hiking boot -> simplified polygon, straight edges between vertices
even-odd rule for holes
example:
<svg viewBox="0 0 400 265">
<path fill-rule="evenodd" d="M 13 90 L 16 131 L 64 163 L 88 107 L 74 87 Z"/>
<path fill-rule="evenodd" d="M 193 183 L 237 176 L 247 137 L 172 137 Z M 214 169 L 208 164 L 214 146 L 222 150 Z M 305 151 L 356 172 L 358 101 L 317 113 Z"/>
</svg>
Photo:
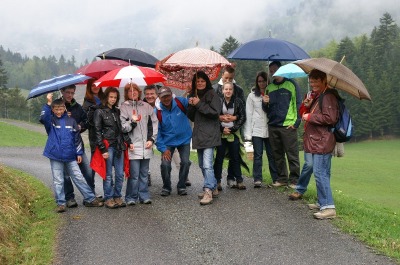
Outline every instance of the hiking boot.
<svg viewBox="0 0 400 265">
<path fill-rule="evenodd" d="M 219 194 L 219 193 L 218 189 L 215 189 L 212 193 L 212 197 L 214 198 L 218 198 Z M 204 191 L 198 194 L 198 198 L 201 199 L 204 197 Z"/>
<path fill-rule="evenodd" d="M 260 181 L 254 181 L 254 188 L 260 188 L 262 186 L 262 182 Z"/>
<path fill-rule="evenodd" d="M 204 196 L 203 197 L 200 201 L 201 206 L 202 205 L 206 205 L 211 204 L 213 200 L 212 191 L 210 189 L 206 188 L 204 192 Z"/>
<path fill-rule="evenodd" d="M 170 195 L 170 191 L 166 190 L 163 189 L 160 194 L 161 196 L 165 197 Z"/>
<path fill-rule="evenodd" d="M 243 182 L 239 183 L 238 182 L 237 186 L 239 190 L 245 190 L 246 188 L 246 187 Z"/>
<path fill-rule="evenodd" d="M 100 199 L 96 198 L 91 202 L 86 202 L 84 205 L 87 207 L 102 207 L 104 204 Z"/>
<path fill-rule="evenodd" d="M 313 214 L 314 218 L 321 220 L 324 219 L 331 219 L 336 217 L 336 213 L 335 209 L 334 209 L 328 208 L 330 209 L 324 209 L 318 212 Z"/>
<path fill-rule="evenodd" d="M 118 207 L 126 207 L 126 204 L 124 200 L 123 201 L 121 197 L 117 197 L 119 198 L 114 198 L 114 201 Z"/>
<path fill-rule="evenodd" d="M 73 198 L 69 200 L 68 200 L 66 204 L 67 207 L 70 208 L 74 208 L 78 206 L 78 205 L 75 199 Z"/>
<path fill-rule="evenodd" d="M 316 203 L 317 204 L 308 204 L 308 208 L 311 210 L 318 210 L 319 212 L 320 208 L 320 205 Z"/>
<path fill-rule="evenodd" d="M 182 196 L 187 195 L 187 190 L 185 189 L 179 189 L 178 191 L 178 195 Z"/>
<path fill-rule="evenodd" d="M 189 179 L 187 178 L 185 183 L 185 187 L 186 185 L 187 187 L 192 185 Z"/>
<path fill-rule="evenodd" d="M 223 187 L 222 189 L 222 186 L 220 182 L 218 183 L 217 184 L 217 189 L 218 191 L 222 191 Z"/>
<path fill-rule="evenodd" d="M 106 208 L 113 209 L 119 208 L 117 207 L 119 206 L 115 203 L 114 199 L 111 198 L 111 199 L 106 200 L 104 204 Z"/>
<path fill-rule="evenodd" d="M 152 185 L 151 178 L 151 174 L 149 171 L 148 176 L 148 186 L 150 187 Z"/>
<path fill-rule="evenodd" d="M 64 205 L 58 205 L 55 210 L 55 212 L 60 213 L 62 213 L 66 211 L 66 206 Z"/>
<path fill-rule="evenodd" d="M 280 187 L 287 186 L 287 183 L 284 183 L 276 181 L 275 183 L 272 183 L 272 186 L 275 187 Z"/>
<path fill-rule="evenodd" d="M 303 194 L 300 193 L 296 191 L 289 195 L 289 200 L 293 200 L 293 201 L 302 199 Z"/>
</svg>

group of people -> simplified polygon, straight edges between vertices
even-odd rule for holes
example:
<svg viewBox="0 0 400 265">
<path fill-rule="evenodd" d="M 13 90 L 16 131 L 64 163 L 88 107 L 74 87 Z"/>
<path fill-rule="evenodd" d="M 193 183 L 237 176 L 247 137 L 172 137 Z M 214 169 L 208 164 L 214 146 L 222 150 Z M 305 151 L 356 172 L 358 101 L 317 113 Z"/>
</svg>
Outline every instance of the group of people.
<svg viewBox="0 0 400 265">
<path fill-rule="evenodd" d="M 306 191 L 312 172 L 316 179 L 318 202 L 308 206 L 319 211 L 313 214 L 316 219 L 334 218 L 336 214 L 330 186 L 330 162 L 335 140 L 329 128 L 337 121 L 338 115 L 337 95 L 329 92 L 325 73 L 314 69 L 309 76 L 312 92 L 302 101 L 298 85 L 293 80 L 273 75 L 282 64 L 276 61 L 270 63 L 268 73 L 264 71 L 257 73 L 254 86 L 245 100 L 243 89 L 234 80 L 235 73 L 232 67 L 224 68 L 220 81 L 213 86 L 205 71 L 197 71 L 192 78 L 192 83 L 183 96 L 176 96 L 169 87 L 152 85 L 144 87 L 144 99 L 142 99 L 142 90 L 134 83 L 128 83 L 124 88 L 124 100 L 118 108 L 120 96 L 118 88 L 108 87 L 103 91 L 94 85 L 95 79 L 88 80 L 85 98 L 82 106 L 74 100 L 75 85 L 61 89 L 62 97 L 53 101 L 52 94 L 47 94 L 47 103 L 43 108 L 40 121 L 45 125 L 49 137 L 43 154 L 50 159 L 57 207 L 56 212 L 64 212 L 68 208 L 77 206 L 72 181 L 84 197 L 83 204 L 88 207 L 105 206 L 112 209 L 140 203 L 152 204 L 149 188 L 151 184 L 149 165 L 154 145 L 161 153 L 160 171 L 163 183 L 160 195 L 166 197 L 172 193 L 171 174 L 173 160 L 178 171 L 177 194 L 182 196 L 187 194 L 187 186 L 191 185 L 188 178 L 191 162 L 189 158 L 191 147 L 197 150 L 198 163 L 204 179 L 203 190 L 199 195 L 201 205 L 210 205 L 222 189 L 222 171 L 225 158 L 229 159 L 226 181 L 227 187 L 246 190 L 242 174 L 242 167 L 248 169 L 244 158 L 243 141 L 251 141 L 254 147 L 253 170 L 252 175 L 255 189 L 261 187 L 263 182 L 262 170 L 264 149 L 268 159 L 268 166 L 272 181 L 270 185 L 276 187 L 287 186 L 296 190 L 288 198 L 292 200 L 300 199 Z M 299 148 L 297 138 L 297 130 L 302 120 L 304 121 L 304 151 L 305 162 L 300 175 Z M 89 130 L 91 158 L 86 158 L 81 133 Z M 104 197 L 95 194 L 95 171 L 103 178 Z M 121 195 L 125 176 L 127 180 L 125 198 Z"/>
</svg>

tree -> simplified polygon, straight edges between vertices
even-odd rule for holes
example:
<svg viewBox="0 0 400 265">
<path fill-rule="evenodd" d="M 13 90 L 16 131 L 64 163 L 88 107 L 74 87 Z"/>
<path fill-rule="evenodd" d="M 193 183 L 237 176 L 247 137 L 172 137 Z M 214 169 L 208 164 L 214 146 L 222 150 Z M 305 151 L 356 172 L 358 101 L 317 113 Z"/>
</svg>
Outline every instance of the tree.
<svg viewBox="0 0 400 265">
<path fill-rule="evenodd" d="M 6 70 L 3 67 L 3 63 L 0 57 L 0 88 L 4 88 L 5 90 L 8 80 L 8 78 Z"/>
<path fill-rule="evenodd" d="M 234 37 L 230 36 L 229 37 L 225 39 L 225 41 L 222 45 L 219 52 L 222 56 L 226 57 L 234 50 L 239 47 L 239 43 Z"/>
</svg>

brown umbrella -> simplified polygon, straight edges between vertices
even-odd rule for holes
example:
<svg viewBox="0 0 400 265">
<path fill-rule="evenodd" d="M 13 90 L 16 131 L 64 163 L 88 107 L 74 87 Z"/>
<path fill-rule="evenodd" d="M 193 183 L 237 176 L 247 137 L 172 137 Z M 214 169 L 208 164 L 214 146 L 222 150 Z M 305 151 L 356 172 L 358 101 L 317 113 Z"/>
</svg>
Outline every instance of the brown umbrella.
<svg viewBox="0 0 400 265">
<path fill-rule="evenodd" d="M 311 58 L 292 62 L 301 68 L 307 73 L 311 73 L 311 70 L 316 69 L 326 73 L 327 75 L 328 84 L 332 87 L 342 90 L 354 96 L 359 99 L 363 99 L 372 100 L 365 86 L 361 80 L 348 68 L 342 64 L 333 60 L 325 58 Z"/>
</svg>

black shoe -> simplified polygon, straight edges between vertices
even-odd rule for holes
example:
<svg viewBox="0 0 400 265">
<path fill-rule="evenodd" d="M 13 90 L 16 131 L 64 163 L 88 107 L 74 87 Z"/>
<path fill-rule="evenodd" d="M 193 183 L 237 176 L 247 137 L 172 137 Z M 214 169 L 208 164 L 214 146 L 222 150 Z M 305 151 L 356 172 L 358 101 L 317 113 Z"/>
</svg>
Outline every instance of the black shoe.
<svg viewBox="0 0 400 265">
<path fill-rule="evenodd" d="M 73 198 L 69 200 L 68 200 L 66 204 L 67 207 L 70 208 L 74 208 L 78 206 L 78 205 L 75 199 Z"/>
<path fill-rule="evenodd" d="M 178 195 L 182 196 L 187 195 L 187 190 L 185 189 L 179 189 L 178 191 Z"/>
<path fill-rule="evenodd" d="M 170 191 L 166 190 L 162 190 L 160 194 L 160 195 L 166 197 L 164 196 L 169 196 L 170 195 Z"/>
<path fill-rule="evenodd" d="M 187 179 L 185 183 L 185 187 L 186 185 L 187 187 L 192 185 L 189 179 Z"/>
</svg>

